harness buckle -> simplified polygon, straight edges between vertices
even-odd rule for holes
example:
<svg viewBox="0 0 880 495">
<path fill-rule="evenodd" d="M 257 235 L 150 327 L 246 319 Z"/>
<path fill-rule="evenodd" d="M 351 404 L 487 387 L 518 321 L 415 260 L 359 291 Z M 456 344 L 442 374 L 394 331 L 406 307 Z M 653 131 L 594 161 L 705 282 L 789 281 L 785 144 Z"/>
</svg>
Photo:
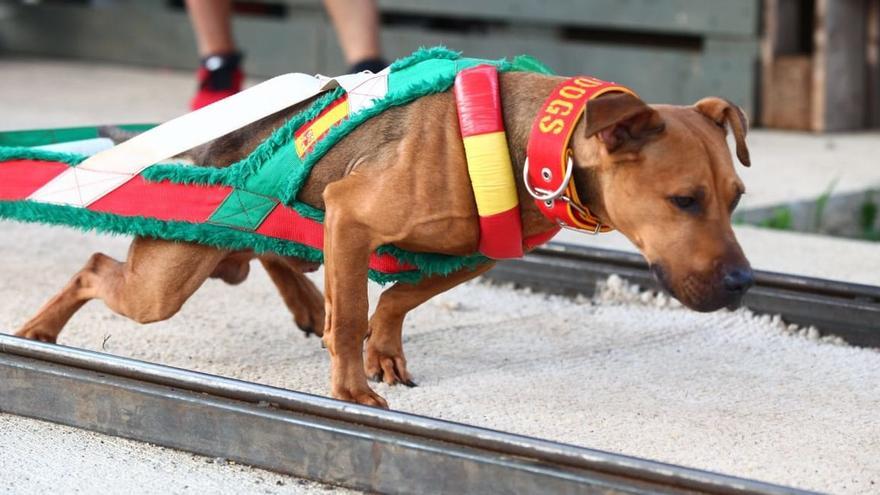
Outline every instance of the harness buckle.
<svg viewBox="0 0 880 495">
<path fill-rule="evenodd" d="M 566 224 L 560 220 L 556 221 L 561 227 L 578 232 L 594 235 L 598 235 L 600 232 L 603 226 L 600 222 L 595 222 L 595 228 L 591 230 L 572 226 Z M 565 202 L 569 205 L 584 217 L 591 217 L 586 210 L 567 196 L 563 195 L 557 199 L 559 199 Z"/>
</svg>

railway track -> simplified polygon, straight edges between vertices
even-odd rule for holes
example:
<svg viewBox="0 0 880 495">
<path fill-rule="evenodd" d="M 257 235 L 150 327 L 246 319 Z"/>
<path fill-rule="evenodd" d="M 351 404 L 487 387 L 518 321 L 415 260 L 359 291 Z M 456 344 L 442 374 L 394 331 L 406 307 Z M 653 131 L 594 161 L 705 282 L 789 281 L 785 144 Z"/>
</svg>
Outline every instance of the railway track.
<svg viewBox="0 0 880 495">
<path fill-rule="evenodd" d="M 825 333 L 839 336 L 852 345 L 880 348 L 880 287 L 763 271 L 755 271 L 755 285 L 746 295 L 742 304 L 757 313 L 779 315 L 787 322 L 805 326 L 814 326 Z M 496 282 L 510 282 L 548 293 L 593 296 L 597 283 L 615 274 L 646 289 L 660 290 L 642 256 L 634 253 L 588 247 L 571 244 L 551 242 L 520 259 L 502 262 L 483 277 Z"/>
<path fill-rule="evenodd" d="M 313 395 L 78 349 L 24 340 L 0 333 L 0 411 L 153 443 L 351 488 L 386 493 L 603 493 L 801 494 L 801 490 L 414 415 L 359 406 Z M 757 284 L 744 303 L 753 310 L 783 315 L 789 322 L 813 325 L 860 345 L 880 347 L 880 288 L 763 272 L 756 273 Z M 497 282 L 512 282 L 548 292 L 591 295 L 597 282 L 615 274 L 649 289 L 656 287 L 640 255 L 554 243 L 519 260 L 501 263 L 488 277 Z"/>
<path fill-rule="evenodd" d="M 798 494 L 810 492 L 754 481 L 424 417 L 366 407 L 292 391 L 0 334 L 0 411 L 40 419 L 234 461 L 331 484 L 380 493 L 427 493 L 708 494 Z"/>
</svg>

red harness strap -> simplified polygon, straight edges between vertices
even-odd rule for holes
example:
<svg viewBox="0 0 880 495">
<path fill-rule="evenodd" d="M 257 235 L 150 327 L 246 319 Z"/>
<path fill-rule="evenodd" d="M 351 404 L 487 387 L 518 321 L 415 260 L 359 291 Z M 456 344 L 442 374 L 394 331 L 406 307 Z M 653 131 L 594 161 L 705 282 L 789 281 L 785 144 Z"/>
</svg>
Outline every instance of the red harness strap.
<svg viewBox="0 0 880 495">
<path fill-rule="evenodd" d="M 589 100 L 609 92 L 621 92 L 636 95 L 626 87 L 587 76 L 576 76 L 568 79 L 557 86 L 545 101 L 534 122 L 530 135 L 523 175 L 526 188 L 534 198 L 538 207 L 544 215 L 561 226 L 594 234 L 614 230 L 611 226 L 602 224 L 579 199 L 572 177 L 573 169 L 572 151 L 569 144 L 573 131 L 584 112 Z"/>
</svg>

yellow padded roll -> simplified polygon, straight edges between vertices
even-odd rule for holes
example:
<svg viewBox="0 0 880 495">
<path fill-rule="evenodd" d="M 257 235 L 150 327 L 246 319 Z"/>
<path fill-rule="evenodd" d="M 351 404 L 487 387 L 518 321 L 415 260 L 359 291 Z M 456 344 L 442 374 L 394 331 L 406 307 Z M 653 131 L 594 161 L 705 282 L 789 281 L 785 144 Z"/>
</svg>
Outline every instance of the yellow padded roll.
<svg viewBox="0 0 880 495">
<path fill-rule="evenodd" d="M 506 137 L 503 131 L 471 136 L 463 139 L 468 165 L 468 169 L 474 192 L 479 215 L 484 216 L 492 215 L 506 211 L 517 206 L 518 202 L 515 180 L 512 172 Z"/>
</svg>

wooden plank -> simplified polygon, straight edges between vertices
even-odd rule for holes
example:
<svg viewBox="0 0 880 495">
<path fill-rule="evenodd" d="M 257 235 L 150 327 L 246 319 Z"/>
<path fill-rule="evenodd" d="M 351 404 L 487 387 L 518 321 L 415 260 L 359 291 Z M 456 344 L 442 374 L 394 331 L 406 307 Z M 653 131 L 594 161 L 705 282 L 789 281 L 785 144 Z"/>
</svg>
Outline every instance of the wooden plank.
<svg viewBox="0 0 880 495">
<path fill-rule="evenodd" d="M 810 130 L 812 111 L 811 107 L 812 73 L 812 58 L 808 55 L 783 55 L 776 57 L 773 64 L 763 72 L 762 113 L 761 123 L 768 127 L 795 130 Z"/>
<path fill-rule="evenodd" d="M 471 0 L 379 0 L 379 5 L 384 12 L 394 12 L 439 15 L 471 19 L 480 18 L 562 24 L 572 26 L 593 27 L 603 29 L 622 29 L 684 34 L 753 36 L 757 34 L 759 10 L 758 0 L 629 0 L 624 2 L 617 0 L 563 0 L 545 1 L 523 0 L 496 0 L 475 2 Z"/>
<path fill-rule="evenodd" d="M 816 30 L 814 38 L 815 50 L 813 72 L 812 129 L 819 131 L 839 131 L 863 128 L 866 121 L 865 103 L 866 99 L 865 28 L 866 0 L 816 0 Z"/>
<path fill-rule="evenodd" d="M 812 55 L 802 43 L 807 29 L 812 36 L 811 26 L 804 26 L 798 21 L 807 15 L 812 16 L 812 12 L 802 12 L 809 5 L 799 0 L 765 0 L 763 17 L 764 33 L 761 42 L 761 124 L 768 127 L 796 130 L 807 130 L 811 129 L 812 101 Z"/>
</svg>

